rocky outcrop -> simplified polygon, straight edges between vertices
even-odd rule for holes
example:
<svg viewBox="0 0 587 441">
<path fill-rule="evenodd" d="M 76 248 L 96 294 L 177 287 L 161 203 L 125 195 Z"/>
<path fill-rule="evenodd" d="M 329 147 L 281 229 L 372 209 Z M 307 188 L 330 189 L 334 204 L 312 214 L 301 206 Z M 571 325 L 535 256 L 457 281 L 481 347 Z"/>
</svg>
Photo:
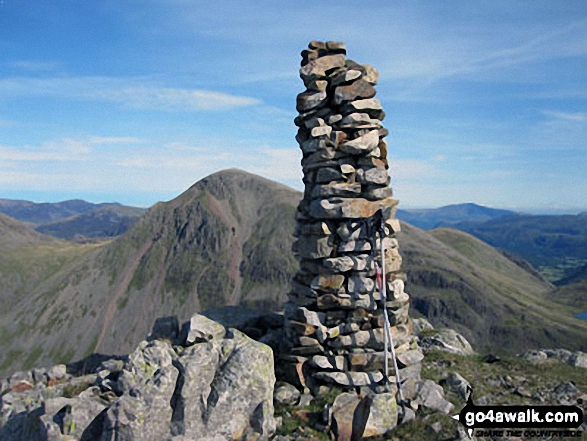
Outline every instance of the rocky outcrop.
<svg viewBox="0 0 587 441">
<path fill-rule="evenodd" d="M 144 341 L 129 355 L 121 359 L 105 360 L 89 374 L 73 377 L 65 372 L 65 366 L 54 368 L 40 376 L 33 373 L 16 374 L 2 384 L 0 419 L 0 440 L 55 440 L 65 436 L 72 440 L 247 440 L 268 439 L 277 426 L 273 416 L 273 391 L 275 380 L 272 349 L 251 339 L 236 329 L 228 328 L 197 314 L 180 329 L 176 318 L 158 319 L 148 340 Z"/>
<path fill-rule="evenodd" d="M 587 353 L 579 351 L 574 352 L 560 348 L 556 349 L 529 350 L 517 355 L 534 364 L 550 363 L 555 362 L 566 364 L 577 367 L 587 368 Z"/>
</svg>

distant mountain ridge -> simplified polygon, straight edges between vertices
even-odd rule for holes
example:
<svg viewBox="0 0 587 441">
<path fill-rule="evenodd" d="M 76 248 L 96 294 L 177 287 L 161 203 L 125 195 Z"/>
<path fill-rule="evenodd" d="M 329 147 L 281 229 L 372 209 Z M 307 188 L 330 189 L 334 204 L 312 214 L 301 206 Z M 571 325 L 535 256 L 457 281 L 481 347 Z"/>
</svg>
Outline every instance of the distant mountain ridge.
<svg viewBox="0 0 587 441">
<path fill-rule="evenodd" d="M 443 226 L 449 226 L 455 223 L 467 221 L 485 221 L 508 216 L 517 215 L 514 211 L 491 208 L 472 203 L 464 203 L 460 204 L 454 204 L 432 209 L 399 209 L 397 215 L 399 219 L 425 230 L 428 230 Z"/>
<path fill-rule="evenodd" d="M 155 205 L 124 233 L 112 241 L 86 245 L 63 241 L 36 233 L 7 253 L 0 253 L 0 373 L 29 366 L 71 361 L 95 351 L 106 353 L 124 353 L 137 344 L 157 316 L 178 315 L 182 321 L 195 312 L 221 305 L 243 305 L 277 309 L 283 306 L 292 276 L 298 265 L 291 252 L 296 208 L 301 196 L 300 192 L 249 173 L 233 169 L 216 173 L 200 181 L 173 200 Z M 428 315 L 435 324 L 456 328 L 480 348 L 514 352 L 532 347 L 566 347 L 586 350 L 587 322 L 572 318 L 572 309 L 552 299 L 553 287 L 489 246 L 467 234 L 447 229 L 429 233 L 404 223 L 404 229 L 398 239 L 409 281 L 406 291 L 412 295 L 414 312 Z M 16 221 L 10 221 L 11 228 L 27 229 Z"/>
<path fill-rule="evenodd" d="M 41 233 L 64 239 L 106 238 L 118 236 L 124 232 L 142 216 L 146 210 L 144 208 L 125 206 L 118 203 L 104 203 L 96 204 L 80 200 L 71 200 L 54 203 L 36 203 L 28 201 L 0 199 L 0 212 L 8 216 L 26 223 L 32 228 Z"/>
</svg>

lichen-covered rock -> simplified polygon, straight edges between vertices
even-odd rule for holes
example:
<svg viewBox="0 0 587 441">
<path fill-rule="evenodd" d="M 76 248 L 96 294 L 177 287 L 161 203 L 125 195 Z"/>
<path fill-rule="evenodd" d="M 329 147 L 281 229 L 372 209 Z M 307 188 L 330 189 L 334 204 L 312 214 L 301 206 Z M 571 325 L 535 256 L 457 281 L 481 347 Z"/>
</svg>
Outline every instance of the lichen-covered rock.
<svg viewBox="0 0 587 441">
<path fill-rule="evenodd" d="M 185 341 L 194 341 L 186 347 L 172 346 L 168 338 L 144 341 L 123 361 L 118 359 L 106 360 L 99 365 L 97 373 L 78 377 L 64 376 L 61 382 L 48 386 L 41 382 L 25 390 L 13 390 L 0 396 L 0 437 L 2 441 L 31 440 L 124 440 L 128 441 L 153 440 L 266 440 L 274 433 L 276 424 L 273 414 L 273 389 L 275 380 L 272 350 L 232 328 L 227 333 L 224 327 L 201 316 L 195 316 L 186 327 Z M 266 318 L 267 329 L 278 322 L 276 317 Z"/>
<path fill-rule="evenodd" d="M 427 335 L 420 339 L 420 345 L 425 353 L 431 351 L 439 350 L 462 355 L 473 355 L 475 352 L 470 344 L 462 335 L 451 329 L 436 329 L 432 335 Z"/>
<path fill-rule="evenodd" d="M 214 338 L 221 339 L 225 336 L 226 330 L 222 325 L 200 314 L 195 314 L 191 319 L 182 326 L 180 338 L 181 344 L 190 345 L 194 343 L 208 341 L 212 340 Z"/>
</svg>

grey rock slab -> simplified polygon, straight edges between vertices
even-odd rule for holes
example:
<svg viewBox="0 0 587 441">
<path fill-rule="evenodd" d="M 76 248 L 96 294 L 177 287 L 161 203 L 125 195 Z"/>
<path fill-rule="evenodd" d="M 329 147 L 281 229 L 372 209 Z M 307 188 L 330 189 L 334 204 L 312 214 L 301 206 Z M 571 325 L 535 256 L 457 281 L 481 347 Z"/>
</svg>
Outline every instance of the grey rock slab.
<svg viewBox="0 0 587 441">
<path fill-rule="evenodd" d="M 430 380 L 423 380 L 419 383 L 416 400 L 419 404 L 431 409 L 447 414 L 450 414 L 454 409 L 454 405 L 445 399 L 442 387 Z"/>
<path fill-rule="evenodd" d="M 222 353 L 227 354 L 221 361 L 220 369 L 216 374 L 211 385 L 210 397 L 208 401 L 207 412 L 204 417 L 208 428 L 215 428 L 218 434 L 224 436 L 228 439 L 251 438 L 256 437 L 267 438 L 275 431 L 275 421 L 273 415 L 273 391 L 275 380 L 273 353 L 269 347 L 253 340 L 236 330 L 232 330 L 232 338 L 226 339 L 223 343 Z M 227 420 L 226 415 L 232 416 Z"/>
<path fill-rule="evenodd" d="M 394 395 L 390 393 L 384 393 L 382 394 L 374 394 L 373 398 L 368 407 L 368 417 L 363 432 L 363 438 L 367 438 L 379 436 L 383 436 L 398 425 L 398 407 Z M 357 420 L 358 425 L 362 425 Z M 357 414 L 361 415 L 361 411 Z M 359 408 L 362 406 L 359 403 Z"/>
<path fill-rule="evenodd" d="M 460 334 L 451 329 L 434 329 L 434 335 L 423 337 L 420 341 L 420 345 L 423 349 L 425 353 L 429 351 L 439 350 L 462 355 L 471 355 L 475 353 L 469 342 Z"/>
<path fill-rule="evenodd" d="M 365 74 L 363 78 L 366 81 L 373 85 L 377 84 L 378 79 L 379 75 L 378 71 L 372 66 L 368 64 L 367 64 L 363 66 L 365 69 Z"/>
<path fill-rule="evenodd" d="M 279 404 L 286 405 L 295 405 L 299 402 L 301 394 L 299 390 L 295 387 L 288 383 L 282 382 L 277 384 L 273 396 L 274 402 Z"/>
<path fill-rule="evenodd" d="M 329 183 L 333 181 L 343 180 L 343 175 L 339 167 L 338 169 L 327 167 L 319 168 L 316 177 L 316 183 Z"/>
<path fill-rule="evenodd" d="M 314 59 L 300 69 L 300 75 L 305 82 L 315 80 L 326 76 L 327 72 L 333 69 L 344 66 L 346 59 L 345 55 L 339 54 L 328 55 Z"/>
<path fill-rule="evenodd" d="M 427 319 L 423 318 L 413 318 L 412 321 L 413 330 L 413 334 L 417 336 L 423 331 L 428 330 L 433 330 L 434 328 L 433 326 Z"/>
<path fill-rule="evenodd" d="M 296 109 L 300 112 L 306 112 L 320 106 L 326 101 L 327 95 L 325 91 L 309 91 L 301 93 L 297 96 L 296 103 Z"/>
<path fill-rule="evenodd" d="M 372 151 L 376 149 L 379 143 L 379 130 L 372 130 L 367 133 L 352 140 L 347 141 L 343 142 L 338 146 L 340 150 L 352 155 L 359 155 L 367 153 Z"/>
<path fill-rule="evenodd" d="M 182 326 L 181 337 L 182 344 L 187 346 L 199 342 L 209 341 L 213 339 L 221 339 L 225 336 L 226 330 L 222 325 L 200 314 L 196 314 L 187 322 Z"/>
<path fill-rule="evenodd" d="M 315 378 L 324 382 L 346 387 L 365 386 L 377 384 L 383 379 L 383 374 L 378 371 L 373 372 L 319 372 L 314 375 Z"/>
<path fill-rule="evenodd" d="M 446 381 L 449 387 L 456 393 L 464 400 L 467 400 L 471 387 L 470 383 L 459 374 L 455 372 L 451 372 L 448 376 Z"/>
<path fill-rule="evenodd" d="M 361 184 L 353 182 L 332 182 L 322 185 L 316 185 L 313 189 L 311 195 L 312 198 L 320 198 L 337 197 L 335 196 L 344 197 L 350 197 L 357 196 L 361 194 Z"/>
<path fill-rule="evenodd" d="M 52 367 L 48 369 L 47 375 L 49 380 L 60 380 L 66 377 L 67 373 L 67 368 L 64 364 L 60 364 L 58 365 L 52 366 Z"/>
<path fill-rule="evenodd" d="M 346 101 L 353 101 L 360 99 L 371 98 L 375 96 L 376 92 L 372 85 L 367 81 L 363 79 L 360 79 L 348 85 L 343 85 L 336 87 L 334 94 L 334 101 L 335 105 L 339 105 Z"/>
<path fill-rule="evenodd" d="M 371 216 L 380 209 L 392 206 L 396 203 L 392 198 L 376 201 L 371 201 L 361 198 L 329 198 L 327 199 L 320 199 L 312 200 L 309 205 L 309 211 L 310 215 L 317 219 L 349 219 L 366 218 Z"/>
<path fill-rule="evenodd" d="M 386 185 L 388 184 L 390 179 L 387 170 L 384 168 L 373 167 L 373 168 L 366 169 L 360 168 L 362 169 L 357 170 L 357 181 L 362 184 L 369 185 L 371 184 Z"/>
<path fill-rule="evenodd" d="M 302 258 L 313 259 L 318 259 L 330 256 L 333 250 L 332 239 L 327 236 L 326 237 L 314 236 L 301 236 L 293 243 L 293 252 Z"/>
</svg>

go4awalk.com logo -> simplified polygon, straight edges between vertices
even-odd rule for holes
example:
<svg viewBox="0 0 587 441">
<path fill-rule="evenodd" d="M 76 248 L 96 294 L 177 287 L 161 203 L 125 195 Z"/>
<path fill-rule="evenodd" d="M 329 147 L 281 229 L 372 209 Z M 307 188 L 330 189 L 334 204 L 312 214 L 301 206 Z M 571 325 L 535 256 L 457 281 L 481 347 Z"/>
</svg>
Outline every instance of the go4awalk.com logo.
<svg viewBox="0 0 587 441">
<path fill-rule="evenodd" d="M 561 436 L 571 438 L 582 438 L 582 430 L 574 430 L 580 427 L 583 422 L 583 410 L 577 406 L 566 406 L 562 405 L 550 406 L 492 405 L 478 406 L 473 403 L 471 390 L 467 403 L 458 415 L 452 417 L 465 426 L 470 438 L 474 432 L 476 436 L 500 437 L 548 437 Z"/>
</svg>

